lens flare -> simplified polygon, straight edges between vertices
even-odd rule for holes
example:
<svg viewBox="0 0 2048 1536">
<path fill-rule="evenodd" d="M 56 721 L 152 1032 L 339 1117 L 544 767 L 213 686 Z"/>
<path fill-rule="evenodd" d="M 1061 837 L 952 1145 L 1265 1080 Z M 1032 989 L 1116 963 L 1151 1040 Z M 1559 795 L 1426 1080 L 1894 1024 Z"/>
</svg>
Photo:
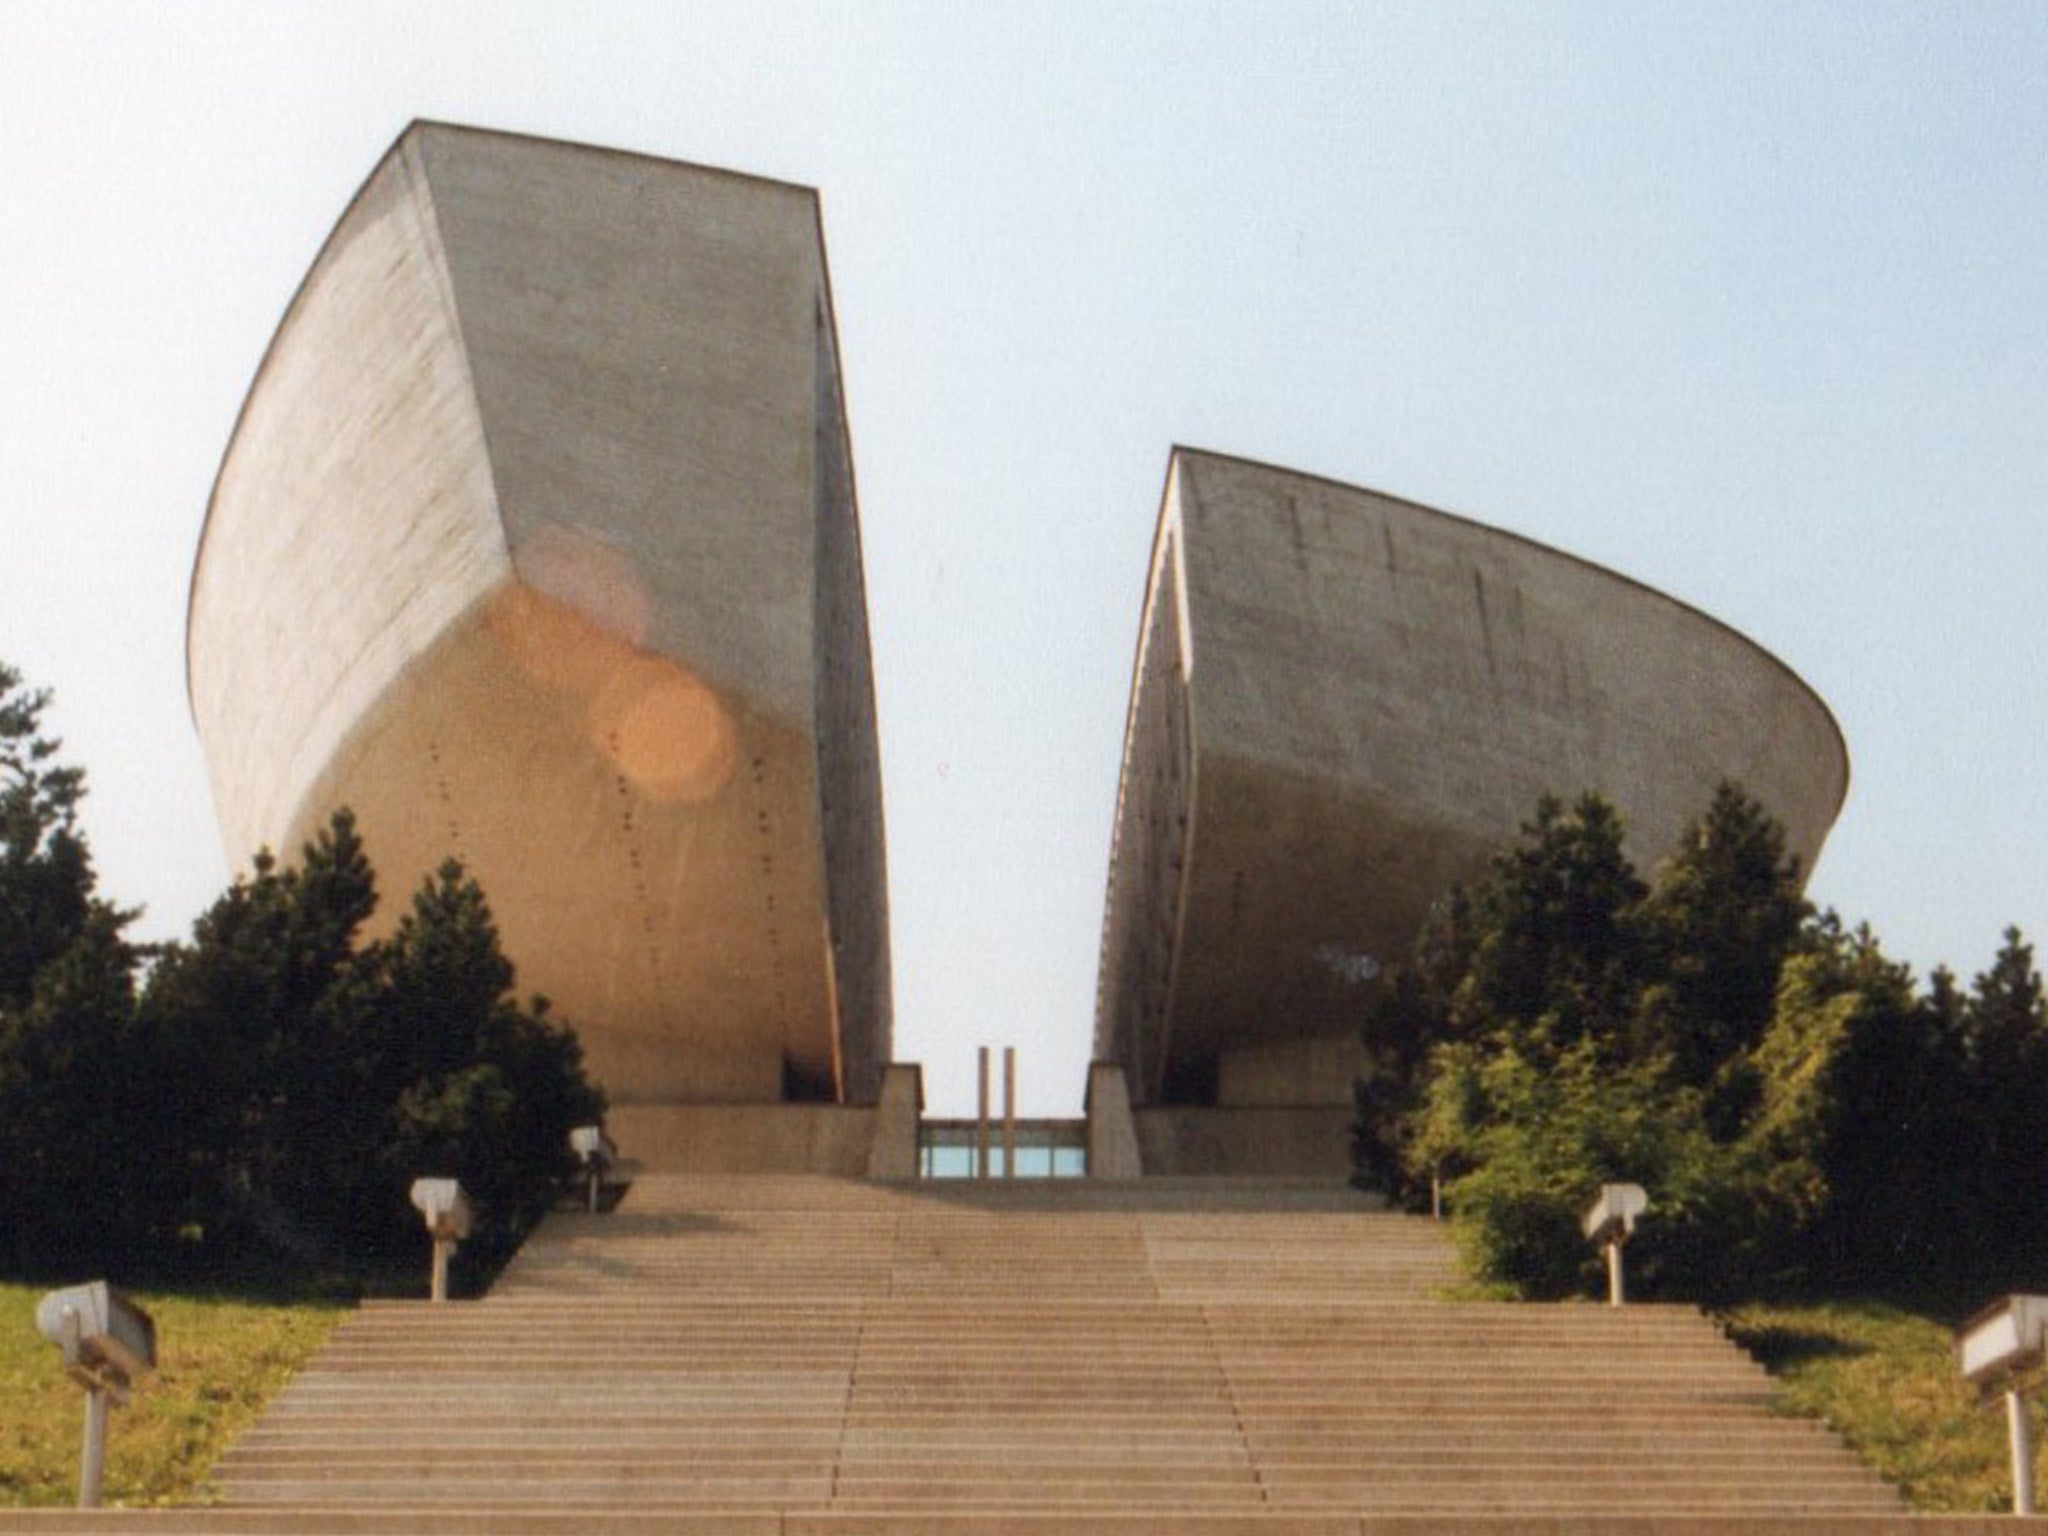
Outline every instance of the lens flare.
<svg viewBox="0 0 2048 1536">
<path fill-rule="evenodd" d="M 660 801 L 696 804 L 714 798 L 730 781 L 739 757 L 737 735 L 731 716 L 715 692 L 678 665 L 642 655 L 616 672 L 594 703 L 591 722 L 599 742 L 616 767 L 641 793 Z"/>
</svg>

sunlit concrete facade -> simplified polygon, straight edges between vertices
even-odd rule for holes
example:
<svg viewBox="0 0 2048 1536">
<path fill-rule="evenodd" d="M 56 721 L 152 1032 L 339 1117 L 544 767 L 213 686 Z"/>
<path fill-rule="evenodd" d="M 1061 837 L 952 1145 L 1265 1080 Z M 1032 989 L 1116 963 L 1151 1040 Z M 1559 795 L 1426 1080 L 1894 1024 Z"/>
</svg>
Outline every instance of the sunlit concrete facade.
<svg viewBox="0 0 2048 1536">
<path fill-rule="evenodd" d="M 1477 874 L 1547 792 L 1602 791 L 1625 813 L 1633 857 L 1646 868 L 1669 851 L 1724 778 L 1738 781 L 1785 824 L 1790 848 L 1810 868 L 1847 792 L 1847 753 L 1830 711 L 1787 667 L 1726 626 L 1639 583 L 1519 537 L 1370 491 L 1185 448 L 1171 455 L 1137 650 L 1105 915 L 1094 1055 L 1123 1065 L 1151 1171 L 1341 1166 L 1361 1006 L 1382 967 L 1405 955 L 1432 902 Z M 1229 1107 L 1237 1119 L 1175 1120 L 1173 1105 Z M 1317 1111 L 1298 1123 L 1271 1110 Z"/>
<path fill-rule="evenodd" d="M 890 1049 L 890 985 L 881 801 L 860 543 L 817 198 L 806 189 L 622 153 L 420 123 L 405 132 L 342 217 L 278 328 L 224 457 L 193 577 L 188 638 L 190 692 L 230 857 L 295 848 L 339 806 L 353 806 L 380 875 L 387 923 L 423 874 L 453 853 L 483 882 L 525 989 L 551 997 L 616 1103 L 873 1102 Z"/>
</svg>

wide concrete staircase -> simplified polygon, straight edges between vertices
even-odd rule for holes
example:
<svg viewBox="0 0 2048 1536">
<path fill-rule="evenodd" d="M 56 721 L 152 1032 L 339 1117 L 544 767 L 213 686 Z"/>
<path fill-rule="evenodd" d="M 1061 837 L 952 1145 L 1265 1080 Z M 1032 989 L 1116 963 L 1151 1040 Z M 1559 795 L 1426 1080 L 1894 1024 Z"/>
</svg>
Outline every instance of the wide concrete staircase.
<svg viewBox="0 0 2048 1536">
<path fill-rule="evenodd" d="M 938 1515 L 1289 1512 L 1341 1513 L 1894 1512 L 1897 1499 L 1820 1427 L 1770 1415 L 1763 1374 L 1693 1309 L 1443 1305 L 1431 1293 L 1453 1278 L 1443 1238 L 1431 1224 L 1363 1209 L 1343 1191 L 1266 1185 L 931 1185 L 905 1189 L 801 1178 L 646 1179 L 611 1217 L 556 1216 L 481 1302 L 371 1305 L 349 1321 L 218 1469 L 221 1491 L 235 1507 L 522 1510 L 584 1507 L 718 1515 L 799 1510 Z"/>
<path fill-rule="evenodd" d="M 803 1177 L 644 1178 L 616 1214 L 551 1217 L 484 1300 L 369 1304 L 347 1321 L 217 1468 L 222 1507 L 154 1517 L 150 1529 L 229 1536 L 377 1536 L 390 1531 L 640 1533 L 1120 1532 L 1371 1533 L 1824 1533 L 1976 1527 L 1973 1521 L 1910 1521 L 1893 1493 L 1820 1426 L 1771 1413 L 1764 1374 L 1692 1308 L 1449 1304 L 1434 1297 L 1453 1272 L 1439 1229 L 1324 1187 L 1181 1182 L 881 1186 Z M 76 1515 L 34 1529 L 133 1530 L 137 1518 Z"/>
</svg>

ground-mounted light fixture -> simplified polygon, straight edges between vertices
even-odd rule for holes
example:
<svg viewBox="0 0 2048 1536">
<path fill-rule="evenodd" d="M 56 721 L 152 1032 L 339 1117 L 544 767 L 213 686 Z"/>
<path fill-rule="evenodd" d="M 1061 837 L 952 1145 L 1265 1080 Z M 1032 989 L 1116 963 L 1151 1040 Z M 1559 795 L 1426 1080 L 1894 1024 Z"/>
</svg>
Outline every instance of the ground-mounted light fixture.
<svg viewBox="0 0 2048 1536">
<path fill-rule="evenodd" d="M 572 1128 L 569 1137 L 570 1150 L 578 1160 L 580 1177 L 585 1189 L 587 1210 L 593 1215 L 601 1211 L 603 1190 L 624 1182 L 621 1176 L 622 1166 L 617 1149 L 599 1124 Z"/>
<path fill-rule="evenodd" d="M 473 1215 L 470 1203 L 457 1180 L 452 1178 L 419 1178 L 412 1183 L 410 1194 L 411 1203 L 420 1211 L 433 1242 L 430 1300 L 438 1303 L 447 1300 L 448 1262 L 460 1242 L 468 1237 L 472 1229 Z"/>
<path fill-rule="evenodd" d="M 1641 1186 L 1633 1184 L 1606 1184 L 1582 1215 L 1582 1229 L 1588 1239 L 1603 1248 L 1606 1261 L 1610 1305 L 1618 1306 L 1624 1304 L 1625 1294 L 1622 1249 L 1634 1231 L 1637 1220 L 1648 1208 L 1647 1194 Z"/>
<path fill-rule="evenodd" d="M 59 1347 L 67 1374 L 86 1389 L 86 1414 L 78 1499 L 79 1508 L 97 1508 L 100 1499 L 108 1405 L 126 1403 L 129 1387 L 156 1367 L 156 1330 L 149 1314 L 102 1280 L 48 1293 L 37 1306 L 37 1327 L 45 1338 Z"/>
<path fill-rule="evenodd" d="M 2006 1402 L 2013 1481 L 2013 1513 L 2023 1515 L 2035 1514 L 2034 1461 L 2025 1392 L 2039 1384 L 2044 1363 L 2048 1361 L 2048 1296 L 2013 1294 L 1998 1300 L 1961 1325 L 1955 1333 L 1955 1347 L 1959 1368 L 1966 1379 L 1987 1393 L 2002 1390 Z"/>
</svg>

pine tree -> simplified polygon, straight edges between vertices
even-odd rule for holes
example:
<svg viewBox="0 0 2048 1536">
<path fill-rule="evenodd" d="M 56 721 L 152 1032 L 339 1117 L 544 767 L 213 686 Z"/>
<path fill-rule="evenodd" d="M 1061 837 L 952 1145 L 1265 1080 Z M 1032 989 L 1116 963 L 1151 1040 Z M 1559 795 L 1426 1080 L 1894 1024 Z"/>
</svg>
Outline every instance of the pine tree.
<svg viewBox="0 0 2048 1536">
<path fill-rule="evenodd" d="M 1612 806 L 1597 795 L 1585 794 L 1568 809 L 1556 797 L 1544 796 L 1517 843 L 1497 857 L 1469 903 L 1473 937 L 1464 977 L 1452 991 L 1451 1030 L 1460 1037 L 1512 1036 L 1539 1061 L 1583 1038 L 1614 1039 L 1632 996 L 1636 960 L 1626 922 L 1645 890 L 1623 850 L 1623 824 Z"/>
<path fill-rule="evenodd" d="M 86 789 L 83 770 L 57 761 L 61 743 L 43 732 L 43 716 L 51 699 L 47 690 L 28 689 L 15 669 L 0 662 L 0 1016 L 27 1006 L 39 971 L 79 939 L 96 912 L 119 928 L 132 916 L 99 903 L 89 850 L 76 818 Z"/>
<path fill-rule="evenodd" d="M 123 934 L 134 915 L 99 899 L 91 857 L 77 817 L 86 787 L 83 771 L 58 761 L 60 743 L 42 729 L 50 694 L 27 688 L 16 670 L 0 662 L 0 1235 L 19 1257 L 51 1262 L 88 1233 L 111 1245 L 120 1240 L 125 1158 L 111 1155 L 130 1119 L 123 1097 L 143 1067 L 127 1052 L 137 954 Z"/>
<path fill-rule="evenodd" d="M 266 851 L 195 923 L 191 943 L 167 947 L 151 974 L 138 1010 L 146 1054 L 164 1064 L 180 1090 L 160 1104 L 149 1134 L 183 1173 L 179 1224 L 216 1240 L 254 1234 L 265 1245 L 311 1261 L 329 1256 L 333 1194 L 356 1167 L 364 1106 L 348 1085 L 349 1028 L 341 1006 L 356 995 L 346 984 L 360 964 L 356 939 L 376 904 L 374 877 L 351 815 L 343 810 L 303 850 L 297 867 L 285 867 Z"/>
<path fill-rule="evenodd" d="M 1783 828 L 1735 784 L 1723 781 L 1704 815 L 1689 829 L 1676 853 L 1658 868 L 1651 890 L 1634 915 L 1635 936 L 1642 948 L 1638 969 L 1651 980 L 1639 1024 L 1638 1055 L 1665 1053 L 1676 1081 L 1708 1089 L 1732 1062 L 1757 1045 L 1772 1017 L 1781 969 L 1797 945 L 1811 908 L 1802 896 L 1799 862 L 1786 853 Z"/>
<path fill-rule="evenodd" d="M 1975 1200 L 1985 1261 L 1996 1266 L 2000 1281 L 2035 1275 L 2048 1263 L 2048 1238 L 2040 1235 L 2041 1201 L 2048 1196 L 2048 1008 L 2033 950 L 2016 927 L 2007 929 L 1990 969 L 1976 976 L 1962 1012 L 1962 1032 L 1969 1073 L 1968 1093 L 1977 1134 L 1968 1158 L 1980 1177 Z"/>
<path fill-rule="evenodd" d="M 404 1063 L 408 1080 L 397 1096 L 387 1145 L 394 1175 L 438 1174 L 460 1178 L 478 1210 L 480 1244 L 500 1246 L 541 1213 L 571 1166 L 565 1144 L 570 1129 L 601 1118 L 604 1098 L 583 1076 L 580 1047 L 570 1031 L 551 1020 L 544 998 L 521 1007 L 514 995 L 516 972 L 504 953 L 485 895 L 457 861 L 449 860 L 419 888 L 383 955 L 381 1012 L 390 1023 L 389 1060 Z"/>
</svg>

